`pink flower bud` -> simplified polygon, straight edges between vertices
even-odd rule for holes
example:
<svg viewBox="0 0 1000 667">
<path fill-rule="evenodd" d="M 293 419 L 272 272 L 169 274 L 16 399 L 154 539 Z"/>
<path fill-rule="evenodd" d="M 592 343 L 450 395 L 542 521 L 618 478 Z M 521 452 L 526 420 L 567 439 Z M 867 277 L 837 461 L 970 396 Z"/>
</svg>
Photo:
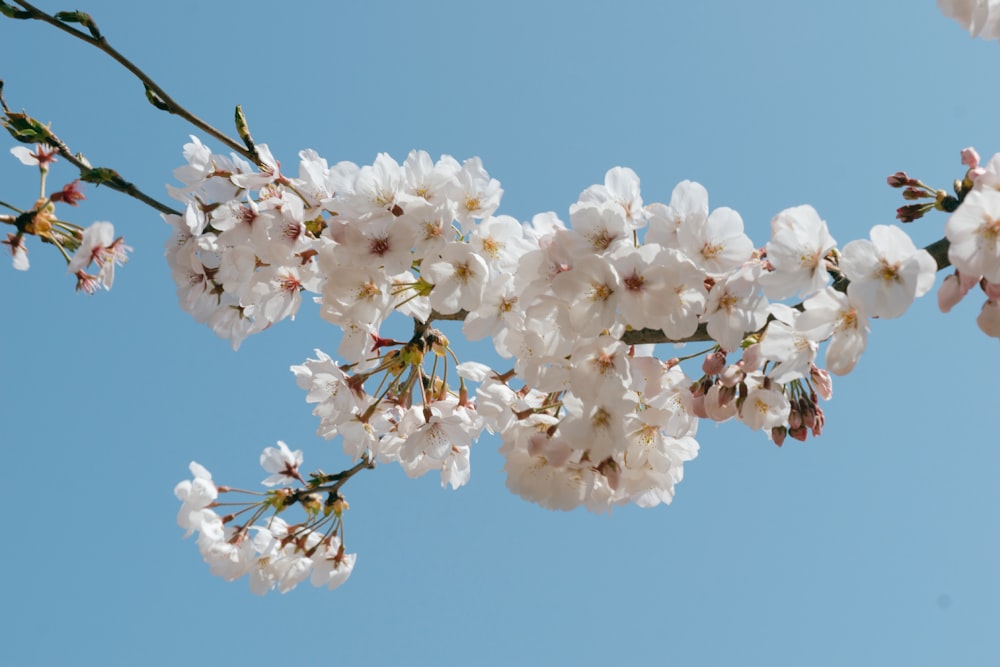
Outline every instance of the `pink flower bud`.
<svg viewBox="0 0 1000 667">
<path fill-rule="evenodd" d="M 771 431 L 771 438 L 775 445 L 781 447 L 786 437 L 787 433 L 787 429 L 783 426 L 773 427 Z"/>
<path fill-rule="evenodd" d="M 961 163 L 971 169 L 976 169 L 979 165 L 980 161 L 980 157 L 977 151 L 972 147 L 967 147 L 961 151 Z"/>
<path fill-rule="evenodd" d="M 597 471 L 605 476 L 608 484 L 612 489 L 618 489 L 620 482 L 620 469 L 616 462 L 612 459 L 608 458 L 597 467 Z"/>
<path fill-rule="evenodd" d="M 810 372 L 810 376 L 814 386 L 819 395 L 825 400 L 831 400 L 832 396 L 832 378 L 830 374 L 827 370 L 812 366 Z"/>
<path fill-rule="evenodd" d="M 799 401 L 799 410 L 802 415 L 802 422 L 805 427 L 810 428 L 814 427 L 816 416 L 816 407 L 809 401 L 803 397 Z"/>
<path fill-rule="evenodd" d="M 990 337 L 1000 338 L 1000 301 L 988 300 L 984 304 L 980 313 L 976 321 L 980 329 Z"/>
<path fill-rule="evenodd" d="M 730 388 L 734 387 L 746 377 L 746 372 L 745 374 L 742 368 L 742 362 L 729 366 L 723 370 L 720 376 L 720 380 L 723 385 Z"/>
<path fill-rule="evenodd" d="M 942 313 L 947 313 L 964 297 L 965 293 L 961 288 L 960 282 L 957 274 L 953 274 L 946 277 L 942 283 L 937 295 L 938 305 Z"/>
<path fill-rule="evenodd" d="M 726 356 L 725 352 L 721 350 L 718 350 L 706 356 L 703 362 L 702 369 L 705 374 L 711 376 L 718 375 L 725 368 L 726 362 Z"/>
<path fill-rule="evenodd" d="M 706 419 L 709 417 L 705 407 L 705 394 L 700 393 L 693 396 L 691 402 L 691 412 L 700 418 Z"/>
<path fill-rule="evenodd" d="M 723 422 L 735 416 L 737 412 L 735 397 L 736 392 L 734 388 L 724 386 L 720 384 L 714 384 L 705 395 L 705 409 L 710 419 L 717 422 Z"/>
<path fill-rule="evenodd" d="M 759 343 L 754 343 L 743 350 L 743 372 L 750 373 L 759 370 L 763 362 Z"/>
<path fill-rule="evenodd" d="M 788 426 L 794 430 L 802 425 L 802 416 L 797 409 L 793 409 L 789 411 L 788 422 Z"/>
<path fill-rule="evenodd" d="M 803 426 L 796 429 L 790 429 L 788 435 L 797 440 L 801 441 L 805 441 L 808 436 L 808 429 Z"/>
<path fill-rule="evenodd" d="M 822 429 L 825 424 L 825 414 L 821 408 L 817 407 L 816 410 L 815 422 L 811 429 L 813 437 L 819 437 L 822 433 Z"/>
</svg>

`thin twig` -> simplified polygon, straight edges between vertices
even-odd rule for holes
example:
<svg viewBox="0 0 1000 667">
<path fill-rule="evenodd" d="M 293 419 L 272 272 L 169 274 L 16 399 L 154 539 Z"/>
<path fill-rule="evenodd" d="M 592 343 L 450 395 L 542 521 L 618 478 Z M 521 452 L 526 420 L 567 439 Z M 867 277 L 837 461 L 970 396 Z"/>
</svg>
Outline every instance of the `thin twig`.
<svg viewBox="0 0 1000 667">
<path fill-rule="evenodd" d="M 4 125 L 10 128 L 10 124 L 16 121 L 28 123 L 35 127 L 40 133 L 31 138 L 20 137 L 11 130 L 15 137 L 21 141 L 44 144 L 56 149 L 59 155 L 75 166 L 79 170 L 81 180 L 98 185 L 105 185 L 111 189 L 121 192 L 134 198 L 159 212 L 174 215 L 181 215 L 181 212 L 157 200 L 141 191 L 137 186 L 121 177 L 116 170 L 108 168 L 95 168 L 79 155 L 73 153 L 65 142 L 56 135 L 47 127 L 42 127 L 40 123 L 23 113 L 12 113 L 9 108 L 3 95 L 3 81 L 0 79 L 0 104 L 4 117 Z"/>
<path fill-rule="evenodd" d="M 92 21 L 86 25 L 90 28 L 90 34 L 73 27 L 23 0 L 12 0 L 30 13 L 30 18 L 43 21 L 97 48 L 111 57 L 124 67 L 142 82 L 147 92 L 147 98 L 157 108 L 180 117 L 221 142 L 231 149 L 260 166 L 261 163 L 257 154 L 195 115 L 179 104 L 142 70 L 110 45 Z"/>
</svg>

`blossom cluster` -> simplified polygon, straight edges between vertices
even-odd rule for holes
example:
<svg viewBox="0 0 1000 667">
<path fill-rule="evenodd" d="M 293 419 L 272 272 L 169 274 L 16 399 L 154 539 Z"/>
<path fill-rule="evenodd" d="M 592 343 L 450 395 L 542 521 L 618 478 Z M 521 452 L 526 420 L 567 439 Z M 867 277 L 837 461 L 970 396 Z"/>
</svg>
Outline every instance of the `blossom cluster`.
<svg viewBox="0 0 1000 667">
<path fill-rule="evenodd" d="M 73 181 L 55 192 L 46 195 L 46 179 L 52 163 L 56 162 L 56 151 L 39 144 L 34 152 L 23 146 L 13 147 L 10 151 L 22 164 L 38 168 L 41 179 L 41 194 L 28 211 L 17 211 L 17 216 L 0 216 L 0 220 L 16 227 L 16 234 L 8 233 L 6 239 L 0 242 L 11 251 L 13 267 L 17 270 L 26 271 L 30 266 L 26 237 L 34 236 L 55 246 L 67 261 L 68 270 L 77 280 L 77 289 L 93 295 L 99 288 L 111 289 L 114 280 L 115 268 L 126 263 L 132 248 L 126 245 L 122 237 L 115 237 L 114 228 L 110 222 L 96 222 L 85 228 L 59 218 L 56 213 L 57 203 L 75 206 L 85 197 L 79 189 L 79 181 Z M 90 274 L 91 265 L 97 270 Z"/>
<path fill-rule="evenodd" d="M 216 485 L 210 472 L 198 463 L 192 461 L 189 467 L 194 479 L 181 481 L 173 491 L 182 504 L 177 517 L 178 525 L 186 531 L 185 537 L 198 532 L 197 545 L 212 573 L 230 582 L 248 575 L 251 591 L 262 595 L 276 587 L 283 594 L 308 578 L 314 586 L 334 589 L 348 579 L 354 567 L 357 555 L 345 553 L 342 540 L 342 515 L 347 506 L 336 490 L 325 486 L 333 480 L 321 473 L 313 473 L 307 483 L 298 470 L 303 461 L 302 451 L 291 451 L 284 442 L 278 441 L 278 448 L 266 447 L 260 457 L 262 467 L 272 474 L 261 483 L 269 487 L 300 481 L 303 485 L 299 490 L 287 486 L 262 494 L 262 501 L 243 503 L 243 509 L 221 516 L 214 510 L 241 503 L 223 503 L 218 500 L 220 494 L 239 492 L 234 489 Z M 305 510 L 307 517 L 302 523 L 289 524 L 278 514 L 297 504 Z M 238 516 L 251 511 L 251 517 L 239 524 Z"/>
<path fill-rule="evenodd" d="M 770 240 L 760 249 L 745 235 L 741 216 L 729 207 L 710 209 L 706 188 L 687 180 L 676 186 L 668 203 L 643 203 L 638 176 L 628 168 L 614 167 L 570 207 L 568 224 L 550 211 L 524 222 L 496 213 L 503 190 L 475 157 L 464 161 L 413 151 L 402 164 L 381 153 L 371 165 L 330 164 L 313 151 L 301 151 L 297 176 L 285 174 L 266 146 L 258 146 L 260 169 L 235 156 L 217 155 L 194 138 L 185 148 L 187 164 L 174 172 L 184 186 L 171 192 L 186 205 L 184 216 L 165 216 L 175 230 L 167 250 L 182 306 L 237 347 L 244 338 L 298 312 L 303 292 L 313 293 L 322 317 L 343 331 L 337 361 L 323 352 L 292 369 L 320 421 L 319 436 L 341 437 L 348 456 L 401 465 L 411 477 L 437 470 L 443 484 L 456 488 L 470 479 L 470 447 L 484 429 L 500 436 L 510 490 L 547 508 L 604 511 L 625 502 L 646 506 L 670 502 L 686 461 L 696 457 L 698 419 L 738 420 L 776 441 L 820 435 L 826 419 L 818 400 L 832 395 L 830 375 L 850 372 L 865 348 L 869 318 L 896 318 L 932 286 L 937 264 L 898 227 L 875 226 L 868 240 L 853 241 L 840 250 L 817 211 L 807 205 L 786 209 L 772 219 Z M 460 319 L 468 340 L 490 338 L 499 356 L 512 360 L 513 369 L 502 372 L 472 361 L 460 362 L 443 334 L 429 326 L 434 319 Z M 636 344 L 650 330 L 662 341 L 710 340 L 700 374 L 688 377 L 677 358 L 659 359 L 653 345 Z M 403 342 L 380 337 L 381 325 L 396 311 L 414 321 L 414 338 Z M 824 340 L 826 372 L 816 361 Z M 846 291 L 831 284 L 831 274 L 847 283 Z"/>
</svg>

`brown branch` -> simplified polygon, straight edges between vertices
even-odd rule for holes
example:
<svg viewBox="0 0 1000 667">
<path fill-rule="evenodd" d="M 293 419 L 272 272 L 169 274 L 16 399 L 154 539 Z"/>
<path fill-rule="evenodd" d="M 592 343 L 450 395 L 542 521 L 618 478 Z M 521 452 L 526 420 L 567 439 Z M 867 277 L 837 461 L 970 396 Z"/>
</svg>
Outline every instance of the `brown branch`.
<svg viewBox="0 0 1000 667">
<path fill-rule="evenodd" d="M 44 12 L 24 0 L 12 0 L 25 9 L 26 15 L 17 18 L 29 18 L 45 22 L 97 48 L 107 54 L 124 67 L 143 83 L 148 101 L 157 108 L 182 118 L 199 129 L 225 144 L 226 146 L 260 166 L 261 164 L 255 150 L 251 150 L 195 115 L 179 104 L 143 71 L 109 44 L 90 17 L 80 12 L 66 13 L 73 17 L 74 22 L 80 23 L 88 28 L 89 33 L 70 26 L 66 22 Z"/>
<path fill-rule="evenodd" d="M 76 167 L 79 171 L 81 180 L 98 186 L 105 185 L 109 188 L 127 195 L 162 213 L 181 216 L 181 212 L 157 200 L 141 191 L 137 186 L 121 177 L 116 170 L 108 168 L 95 168 L 80 155 L 74 154 L 65 142 L 56 135 L 48 128 L 24 113 L 12 113 L 9 108 L 3 95 L 3 81 L 0 79 L 0 104 L 4 117 L 4 124 L 15 139 L 23 142 L 44 144 L 56 149 L 59 155 Z M 30 128 L 31 134 L 20 132 L 26 127 Z M 19 127 L 12 129 L 13 124 Z"/>
</svg>

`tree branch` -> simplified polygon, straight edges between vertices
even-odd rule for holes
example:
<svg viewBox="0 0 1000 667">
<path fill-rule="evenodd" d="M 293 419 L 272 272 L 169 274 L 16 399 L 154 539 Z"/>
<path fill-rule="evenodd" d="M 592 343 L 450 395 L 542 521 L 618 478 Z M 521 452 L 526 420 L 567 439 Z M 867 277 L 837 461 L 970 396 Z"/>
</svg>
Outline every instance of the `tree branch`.
<svg viewBox="0 0 1000 667">
<path fill-rule="evenodd" d="M 116 170 L 103 167 L 94 168 L 86 159 L 70 150 L 66 143 L 53 133 L 50 129 L 24 113 L 12 113 L 3 96 L 3 81 L 0 79 L 0 104 L 4 117 L 4 125 L 15 139 L 23 142 L 44 144 L 56 149 L 59 155 L 76 167 L 79 171 L 81 180 L 98 186 L 103 185 L 132 197 L 161 213 L 181 215 L 181 212 L 157 200 L 141 191 L 137 186 L 121 177 Z"/>
<path fill-rule="evenodd" d="M 46 13 L 24 0 L 12 0 L 26 10 L 13 18 L 41 20 L 97 48 L 107 54 L 124 67 L 143 83 L 148 101 L 157 108 L 180 117 L 224 144 L 231 149 L 260 166 L 261 162 L 255 150 L 251 150 L 195 115 L 179 104 L 143 71 L 109 44 L 89 15 L 79 12 L 60 13 L 55 16 Z M 88 33 L 68 25 L 67 21 L 78 23 L 87 27 Z"/>
</svg>

